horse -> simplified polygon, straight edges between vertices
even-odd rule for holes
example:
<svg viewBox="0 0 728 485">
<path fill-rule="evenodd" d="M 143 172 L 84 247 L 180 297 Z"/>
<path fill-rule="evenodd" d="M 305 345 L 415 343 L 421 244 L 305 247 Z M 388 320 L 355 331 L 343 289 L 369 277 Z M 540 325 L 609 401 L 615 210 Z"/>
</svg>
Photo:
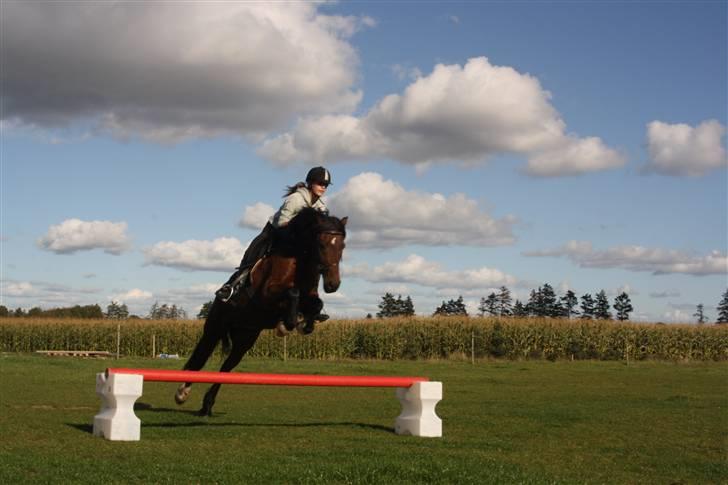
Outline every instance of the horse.
<svg viewBox="0 0 728 485">
<path fill-rule="evenodd" d="M 272 248 L 267 255 L 255 264 L 250 274 L 248 287 L 244 289 L 236 302 L 224 302 L 216 297 L 211 306 L 203 328 L 203 333 L 183 370 L 201 370 L 220 341 L 224 352 L 229 352 L 219 371 L 228 373 L 237 366 L 247 352 L 252 348 L 263 329 L 277 329 L 279 335 L 287 333 L 297 327 L 301 333 L 308 334 L 314 330 L 315 318 L 324 306 L 318 295 L 319 280 L 323 277 L 323 289 L 327 294 L 337 291 L 341 283 L 339 267 L 345 245 L 347 216 L 339 219 L 307 207 L 289 222 L 284 238 L 275 238 Z M 221 384 L 215 383 L 206 391 L 201 408 L 197 414 L 201 416 L 211 416 L 214 403 Z M 190 395 L 192 383 L 181 384 L 175 394 L 175 401 L 181 406 Z"/>
</svg>

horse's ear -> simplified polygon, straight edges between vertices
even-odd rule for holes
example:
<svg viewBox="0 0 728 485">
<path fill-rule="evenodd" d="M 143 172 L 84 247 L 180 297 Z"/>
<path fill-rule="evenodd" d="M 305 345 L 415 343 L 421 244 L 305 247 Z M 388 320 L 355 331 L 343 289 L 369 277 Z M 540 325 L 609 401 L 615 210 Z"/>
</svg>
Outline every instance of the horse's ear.
<svg viewBox="0 0 728 485">
<path fill-rule="evenodd" d="M 342 224 L 342 225 L 346 226 L 348 220 L 348 216 L 346 217 L 344 217 L 341 219 L 340 220 Z"/>
</svg>

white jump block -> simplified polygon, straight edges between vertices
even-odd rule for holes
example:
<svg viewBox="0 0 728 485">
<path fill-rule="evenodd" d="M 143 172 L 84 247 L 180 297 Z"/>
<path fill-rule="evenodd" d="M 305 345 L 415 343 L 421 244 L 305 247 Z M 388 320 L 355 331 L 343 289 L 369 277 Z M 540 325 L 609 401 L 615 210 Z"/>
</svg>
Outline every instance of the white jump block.
<svg viewBox="0 0 728 485">
<path fill-rule="evenodd" d="M 399 435 L 409 434 L 414 436 L 429 437 L 442 437 L 442 422 L 435 412 L 435 408 L 438 402 L 442 400 L 443 392 L 442 382 L 423 381 L 414 383 L 410 388 L 396 388 L 396 394 L 402 406 L 402 412 L 397 418 L 395 424 L 395 433 Z"/>
<path fill-rule="evenodd" d="M 102 400 L 102 405 L 98 414 L 94 417 L 93 434 L 113 441 L 140 441 L 141 421 L 134 413 L 134 403 L 142 395 L 144 378 L 143 374 L 109 373 L 98 373 L 96 380 L 96 392 Z M 442 422 L 435 412 L 436 404 L 442 400 L 443 390 L 442 382 L 419 381 L 414 383 L 409 387 L 398 387 L 395 394 L 403 407 L 395 422 L 395 433 L 399 435 L 408 435 L 424 437 L 442 437 Z M 167 380 L 158 378 L 152 380 Z"/>
<path fill-rule="evenodd" d="M 134 403 L 142 395 L 143 383 L 143 376 L 130 374 L 110 374 L 107 379 L 106 373 L 98 373 L 96 380 L 96 393 L 101 397 L 102 403 L 100 411 L 94 418 L 93 431 L 94 436 L 100 436 L 108 440 L 123 441 L 140 441 L 140 436 L 141 423 L 134 413 Z"/>
</svg>

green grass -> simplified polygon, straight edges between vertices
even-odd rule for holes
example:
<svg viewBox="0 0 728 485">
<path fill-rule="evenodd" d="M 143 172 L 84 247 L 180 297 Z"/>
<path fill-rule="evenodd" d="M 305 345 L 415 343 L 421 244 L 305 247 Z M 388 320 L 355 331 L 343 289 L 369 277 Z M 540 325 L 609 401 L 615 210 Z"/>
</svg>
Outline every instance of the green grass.
<svg viewBox="0 0 728 485">
<path fill-rule="evenodd" d="M 300 361 L 244 360 L 238 370 L 257 372 L 400 375 L 425 375 L 444 382 L 444 398 L 436 410 L 443 421 L 443 438 L 420 438 L 394 435 L 392 426 L 400 408 L 393 389 L 292 388 L 260 386 L 223 386 L 212 418 L 194 417 L 206 385 L 196 385 L 188 404 L 180 408 L 173 403 L 174 383 L 147 383 L 135 411 L 142 421 L 141 442 L 112 442 L 91 436 L 91 424 L 100 404 L 95 392 L 95 374 L 108 366 L 180 368 L 182 361 L 154 361 L 141 359 L 99 360 L 4 354 L 0 358 L 0 483 L 444 483 L 728 483 L 726 459 L 728 428 L 728 364 L 644 362 L 630 364 L 611 362 L 480 361 L 475 364 L 449 361 Z"/>
</svg>

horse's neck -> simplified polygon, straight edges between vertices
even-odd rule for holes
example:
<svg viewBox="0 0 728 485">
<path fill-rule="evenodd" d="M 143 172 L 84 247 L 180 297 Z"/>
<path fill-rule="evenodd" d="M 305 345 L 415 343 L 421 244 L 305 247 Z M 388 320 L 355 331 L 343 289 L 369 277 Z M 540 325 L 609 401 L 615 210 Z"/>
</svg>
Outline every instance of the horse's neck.
<svg viewBox="0 0 728 485">
<path fill-rule="evenodd" d="M 315 293 L 317 292 L 320 276 L 320 275 L 317 269 L 318 263 L 310 260 L 299 260 L 297 264 L 296 275 L 296 285 L 300 291 L 306 294 Z"/>
</svg>

